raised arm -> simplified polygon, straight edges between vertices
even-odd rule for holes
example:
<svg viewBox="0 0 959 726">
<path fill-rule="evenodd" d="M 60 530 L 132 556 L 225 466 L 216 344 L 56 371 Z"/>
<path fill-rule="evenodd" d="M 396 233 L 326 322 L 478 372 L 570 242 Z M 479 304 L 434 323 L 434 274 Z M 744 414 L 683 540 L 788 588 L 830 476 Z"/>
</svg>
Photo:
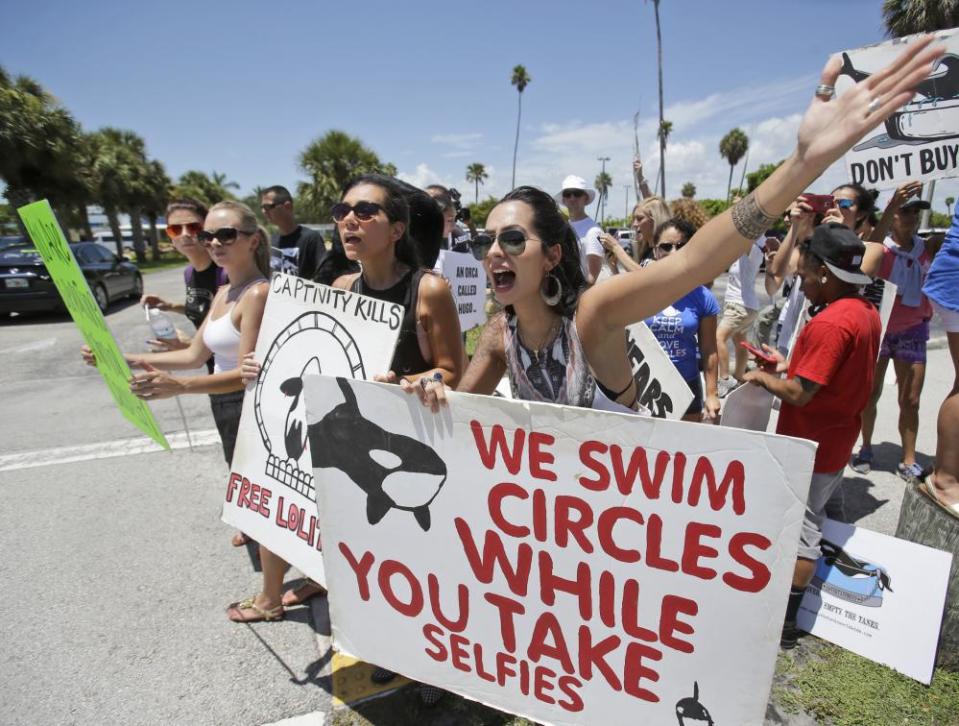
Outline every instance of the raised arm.
<svg viewBox="0 0 959 726">
<path fill-rule="evenodd" d="M 869 236 L 871 242 L 883 243 L 891 228 L 896 213 L 907 200 L 913 197 L 918 197 L 922 190 L 922 182 L 914 181 L 908 181 L 898 187 L 887 205 L 880 220 Z"/>
<path fill-rule="evenodd" d="M 799 128 L 797 147 L 785 162 L 762 184 L 734 207 L 705 224 L 682 249 L 656 264 L 655 271 L 647 268 L 617 276 L 583 293 L 578 309 L 579 329 L 595 330 L 596 335 L 620 334 L 623 328 L 662 309 L 699 284 L 705 284 L 726 270 L 736 258 L 748 251 L 749 247 L 809 185 L 868 131 L 913 97 L 915 86 L 929 74 L 933 62 L 944 53 L 942 46 L 931 46 L 933 38 L 929 36 L 911 43 L 889 66 L 861 81 L 838 98 L 814 97 Z M 839 75 L 842 60 L 835 55 L 824 68 L 820 84 L 833 87 Z"/>
</svg>

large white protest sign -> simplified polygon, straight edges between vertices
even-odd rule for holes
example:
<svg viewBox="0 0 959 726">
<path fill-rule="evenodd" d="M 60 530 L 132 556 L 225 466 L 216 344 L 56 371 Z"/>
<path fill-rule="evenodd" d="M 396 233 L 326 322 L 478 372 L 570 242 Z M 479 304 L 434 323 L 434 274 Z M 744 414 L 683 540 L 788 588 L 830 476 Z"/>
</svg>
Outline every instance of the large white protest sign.
<svg viewBox="0 0 959 726">
<path fill-rule="evenodd" d="M 316 515 L 315 490 L 309 455 L 302 381 L 310 373 L 326 373 L 364 380 L 388 370 L 404 311 L 404 307 L 279 273 L 273 277 L 256 346 L 256 357 L 263 367 L 256 385 L 246 395 L 221 518 L 256 540 L 314 579 L 323 582 L 319 529 Z"/>
<path fill-rule="evenodd" d="M 681 419 L 695 396 L 677 369 L 662 348 L 655 336 L 644 322 L 638 322 L 627 328 L 627 353 L 637 386 L 639 403 L 649 409 L 654 418 Z"/>
<path fill-rule="evenodd" d="M 309 375 L 305 387 L 314 472 L 318 487 L 334 642 L 343 652 L 545 724 L 594 724 L 698 724 L 710 717 L 716 724 L 762 724 L 772 678 L 813 461 L 813 444 L 785 437 L 585 409 L 451 393 L 448 406 L 435 415 L 396 386 Z"/>
<path fill-rule="evenodd" d="M 904 540 L 826 519 L 823 529 L 823 554 L 818 562 L 813 580 L 804 597 L 797 620 L 800 628 L 872 660 L 886 665 L 927 685 L 931 682 L 952 558 L 951 554 Z"/>
<path fill-rule="evenodd" d="M 724 403 L 720 422 L 722 426 L 733 427 L 757 431 L 765 431 L 768 425 L 774 400 L 774 396 L 763 387 L 747 383 L 738 387 L 726 396 Z"/>
<path fill-rule="evenodd" d="M 891 314 L 896 298 L 898 287 L 886 279 L 883 283 L 883 292 L 880 305 L 879 312 L 881 324 L 881 340 L 885 335 L 886 331 Z"/>
<path fill-rule="evenodd" d="M 954 29 L 936 33 L 937 40 L 946 46 L 946 55 L 941 58 L 928 77 L 918 84 L 915 97 L 883 123 L 871 131 L 847 153 L 845 157 L 849 178 L 870 187 L 890 190 L 909 180 L 925 181 L 959 175 L 959 37 Z M 907 43 L 920 36 L 908 36 L 883 43 L 845 52 L 841 74 L 836 84 L 836 92 L 840 95 L 855 84 L 891 63 Z"/>
<path fill-rule="evenodd" d="M 487 319 L 485 309 L 487 282 L 486 273 L 482 263 L 474 258 L 472 254 L 441 250 L 434 269 L 445 277 L 449 281 L 459 317 L 461 330 L 465 332 L 475 327 L 485 324 Z"/>
</svg>

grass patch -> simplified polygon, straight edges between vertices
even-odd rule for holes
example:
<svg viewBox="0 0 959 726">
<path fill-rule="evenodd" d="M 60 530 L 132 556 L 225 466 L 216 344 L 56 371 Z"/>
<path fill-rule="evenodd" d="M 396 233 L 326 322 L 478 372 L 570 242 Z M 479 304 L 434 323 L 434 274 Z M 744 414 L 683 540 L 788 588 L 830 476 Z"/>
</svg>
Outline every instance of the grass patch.
<svg viewBox="0 0 959 726">
<path fill-rule="evenodd" d="M 927 687 L 903 675 L 836 646 L 807 637 L 796 651 L 782 654 L 777 665 L 777 681 L 781 684 L 773 688 L 773 700 L 786 711 L 793 713 L 803 711 L 812 715 L 822 722 L 840 726 L 942 726 L 959 724 L 959 674 L 936 670 L 931 687 Z"/>
<path fill-rule="evenodd" d="M 479 326 L 472 329 L 466 333 L 466 340 L 465 347 L 468 356 L 472 357 L 474 354 L 479 340 L 483 330 L 484 330 L 485 326 Z"/>
</svg>

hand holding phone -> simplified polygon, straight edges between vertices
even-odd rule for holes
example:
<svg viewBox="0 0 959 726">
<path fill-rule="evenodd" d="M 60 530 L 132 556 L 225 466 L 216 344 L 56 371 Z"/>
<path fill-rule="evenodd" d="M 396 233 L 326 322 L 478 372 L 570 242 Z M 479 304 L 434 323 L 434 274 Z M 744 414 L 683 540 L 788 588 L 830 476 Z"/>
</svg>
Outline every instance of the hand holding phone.
<svg viewBox="0 0 959 726">
<path fill-rule="evenodd" d="M 807 203 L 815 214 L 820 216 L 825 215 L 825 213 L 835 205 L 835 198 L 831 195 L 805 194 L 800 198 Z"/>
<path fill-rule="evenodd" d="M 746 350 L 759 360 L 766 365 L 778 365 L 779 360 L 776 356 L 757 347 L 746 341 L 741 341 L 740 346 Z"/>
</svg>

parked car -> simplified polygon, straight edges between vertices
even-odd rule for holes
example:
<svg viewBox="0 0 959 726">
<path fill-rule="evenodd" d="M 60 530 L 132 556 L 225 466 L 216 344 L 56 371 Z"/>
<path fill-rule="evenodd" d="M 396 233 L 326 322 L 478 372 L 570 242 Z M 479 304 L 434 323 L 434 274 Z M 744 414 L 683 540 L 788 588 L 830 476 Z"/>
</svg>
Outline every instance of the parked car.
<svg viewBox="0 0 959 726">
<path fill-rule="evenodd" d="M 0 313 L 64 310 L 63 304 L 57 288 L 48 273 L 38 252 L 30 241 L 22 241 L 0 249 Z M 143 286 L 142 277 L 135 264 L 119 258 L 107 248 L 95 242 L 82 242 L 69 245 L 101 311 L 106 312 L 111 302 L 122 297 L 139 298 L 142 294 Z"/>
</svg>

